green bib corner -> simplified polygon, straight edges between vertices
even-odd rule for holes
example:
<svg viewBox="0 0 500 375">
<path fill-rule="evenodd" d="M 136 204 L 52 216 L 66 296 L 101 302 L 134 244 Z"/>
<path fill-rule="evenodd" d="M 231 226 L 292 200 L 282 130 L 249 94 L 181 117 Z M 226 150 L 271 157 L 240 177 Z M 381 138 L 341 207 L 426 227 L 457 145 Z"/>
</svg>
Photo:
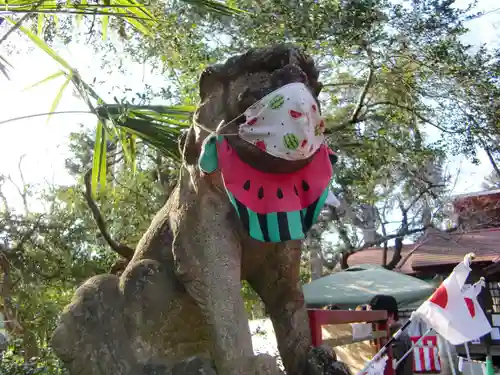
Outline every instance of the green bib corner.
<svg viewBox="0 0 500 375">
<path fill-rule="evenodd" d="M 214 172 L 218 169 L 218 165 L 217 142 L 219 137 L 213 135 L 209 137 L 203 142 L 199 159 L 199 167 L 202 172 L 209 174 Z"/>
</svg>

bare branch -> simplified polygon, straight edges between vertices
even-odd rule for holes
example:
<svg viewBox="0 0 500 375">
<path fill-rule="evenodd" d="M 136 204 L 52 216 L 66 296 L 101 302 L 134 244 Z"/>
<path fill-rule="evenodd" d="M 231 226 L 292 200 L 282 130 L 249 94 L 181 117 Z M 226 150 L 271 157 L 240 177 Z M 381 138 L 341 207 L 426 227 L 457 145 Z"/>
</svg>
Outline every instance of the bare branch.
<svg viewBox="0 0 500 375">
<path fill-rule="evenodd" d="M 359 84 L 359 81 L 352 81 L 348 82 L 339 82 L 329 83 L 323 84 L 323 87 L 333 87 L 350 86 L 354 86 Z"/>
<path fill-rule="evenodd" d="M 18 186 L 17 188 L 22 199 L 24 208 L 25 210 L 25 214 L 28 215 L 30 211 L 29 208 L 27 198 L 27 186 L 22 169 L 22 162 L 24 158 L 26 155 L 24 154 L 20 156 L 18 163 L 18 170 L 21 181 L 22 186 L 22 190 Z"/>
<path fill-rule="evenodd" d="M 482 141 L 483 148 L 486 153 L 491 164 L 498 178 L 500 178 L 500 169 L 495 161 L 490 149 L 486 144 L 486 143 Z"/>
<path fill-rule="evenodd" d="M 401 211 L 402 217 L 401 223 L 402 222 L 400 231 L 404 231 L 408 230 L 408 211 L 404 206 L 404 204 L 401 198 L 402 197 L 398 197 L 398 203 Z"/>
<path fill-rule="evenodd" d="M 383 216 L 380 212 L 380 210 L 376 209 L 378 219 L 381 225 L 382 236 L 386 237 L 387 235 L 386 227 L 384 222 L 385 220 L 385 212 Z M 387 242 L 384 242 L 384 248 L 382 260 L 382 264 L 384 267 L 387 263 L 387 260 L 388 246 Z M 385 207 L 384 206 L 384 211 L 385 211 Z M 384 215 L 384 220 L 383 218 Z"/>
<path fill-rule="evenodd" d="M 378 102 L 372 103 L 366 106 L 366 110 L 365 115 L 371 109 L 375 107 L 384 105 L 389 106 L 393 106 L 407 111 L 411 113 L 416 117 L 422 121 L 446 133 L 451 134 L 456 134 L 461 132 L 459 131 L 451 131 L 444 128 L 426 118 L 420 114 L 414 109 L 407 106 L 392 102 L 388 101 L 380 101 Z"/>
<path fill-rule="evenodd" d="M 352 250 L 351 253 L 355 253 L 371 247 L 376 246 L 388 241 L 399 238 L 400 239 L 406 236 L 415 234 L 423 232 L 432 227 L 432 224 L 427 226 L 423 226 L 418 228 L 406 230 L 401 230 L 397 232 L 399 233 L 392 234 L 378 238 L 376 241 L 365 243 L 361 246 L 357 248 Z"/>
<path fill-rule="evenodd" d="M 395 239 L 394 253 L 393 256 L 391 260 L 385 267 L 390 270 L 394 269 L 394 268 L 401 259 L 401 254 L 403 246 L 403 241 L 402 237 L 399 237 Z"/>
<path fill-rule="evenodd" d="M 395 268 L 400 270 L 404 265 L 417 250 L 426 243 L 428 239 L 427 237 L 427 233 L 425 233 L 424 236 L 424 238 L 420 239 L 419 243 L 415 245 L 413 249 L 409 251 L 401 261 Z"/>
<path fill-rule="evenodd" d="M 84 196 L 89 207 L 92 213 L 97 226 L 100 232 L 105 240 L 113 250 L 126 259 L 130 260 L 133 256 L 135 250 L 128 246 L 120 243 L 116 241 L 111 237 L 104 219 L 97 205 L 92 196 L 91 181 L 91 176 L 92 170 L 90 169 L 85 173 L 84 178 L 85 189 Z"/>
<path fill-rule="evenodd" d="M 350 119 L 350 123 L 353 124 L 357 122 L 362 109 L 364 105 L 365 99 L 373 80 L 374 73 L 374 69 L 372 65 L 370 64 L 368 76 L 364 86 L 358 98 L 358 101 L 356 106 L 352 114 Z"/>
</svg>

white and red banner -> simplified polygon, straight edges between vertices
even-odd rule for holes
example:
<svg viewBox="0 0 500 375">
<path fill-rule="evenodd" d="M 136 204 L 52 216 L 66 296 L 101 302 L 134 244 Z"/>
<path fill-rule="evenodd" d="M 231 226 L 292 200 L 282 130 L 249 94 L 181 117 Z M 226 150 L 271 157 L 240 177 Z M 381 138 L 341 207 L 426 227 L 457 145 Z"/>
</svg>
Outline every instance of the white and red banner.
<svg viewBox="0 0 500 375">
<path fill-rule="evenodd" d="M 414 368 L 414 373 L 437 373 L 441 372 L 441 363 L 439 355 L 438 347 L 437 338 L 436 336 L 424 336 L 421 340 L 421 336 L 412 336 L 411 339 L 414 345 L 416 344 L 413 348 Z M 418 344 L 417 343 L 420 340 Z"/>
<path fill-rule="evenodd" d="M 477 297 L 484 285 L 484 279 L 473 285 L 465 285 L 466 280 L 471 270 L 470 265 L 471 256 L 469 254 L 461 263 L 457 265 L 451 274 L 443 282 L 428 300 L 423 303 L 414 313 L 414 316 L 422 319 L 439 334 L 453 345 L 459 345 L 474 340 L 491 332 L 492 328 L 489 322 L 477 300 Z"/>
</svg>

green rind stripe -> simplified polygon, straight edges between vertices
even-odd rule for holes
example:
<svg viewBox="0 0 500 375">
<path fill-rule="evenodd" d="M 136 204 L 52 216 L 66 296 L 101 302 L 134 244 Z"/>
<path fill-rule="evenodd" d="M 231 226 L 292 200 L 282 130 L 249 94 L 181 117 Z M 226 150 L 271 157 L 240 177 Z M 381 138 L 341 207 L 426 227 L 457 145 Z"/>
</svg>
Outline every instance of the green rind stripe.
<svg viewBox="0 0 500 375">
<path fill-rule="evenodd" d="M 305 238 L 305 234 L 302 229 L 301 215 L 300 213 L 302 210 L 302 215 L 306 215 L 307 208 L 304 209 L 287 213 L 288 226 L 291 239 L 294 240 L 301 240 Z M 247 207 L 247 211 L 249 215 L 249 235 L 253 238 L 265 243 L 262 230 L 257 214 Z M 278 224 L 277 213 L 266 213 L 268 232 L 270 242 L 276 243 L 281 242 L 281 238 Z M 312 222 L 313 226 L 316 223 L 319 215 L 328 195 L 329 188 L 328 186 L 319 198 L 316 205 Z M 227 190 L 226 190 L 231 203 L 239 216 L 238 208 L 234 196 Z"/>
<path fill-rule="evenodd" d="M 327 187 L 322 194 L 318 200 L 317 204 L 315 208 L 313 217 L 312 224 L 313 225 L 317 222 L 319 215 L 324 205 L 328 195 L 329 189 L 329 187 Z"/>
<path fill-rule="evenodd" d="M 265 216 L 267 216 L 268 232 L 271 242 L 281 242 L 281 240 L 278 223 L 277 217 L 277 213 L 270 213 Z"/>
<path fill-rule="evenodd" d="M 257 214 L 251 210 L 247 208 L 247 209 L 249 216 L 249 233 L 251 237 L 260 241 L 265 242 L 264 239 L 263 233 L 259 222 Z"/>
<path fill-rule="evenodd" d="M 289 212 L 287 214 L 288 226 L 291 239 L 297 240 L 298 239 L 303 239 L 305 238 L 305 234 L 303 233 L 302 226 L 300 211 L 299 209 L 299 211 L 295 211 Z"/>
<path fill-rule="evenodd" d="M 237 205 L 234 197 L 230 191 L 226 189 L 226 191 L 230 201 L 238 216 L 239 217 L 240 217 L 239 210 L 238 212 L 238 207 Z M 251 211 L 249 210 L 248 210 L 249 212 Z"/>
</svg>

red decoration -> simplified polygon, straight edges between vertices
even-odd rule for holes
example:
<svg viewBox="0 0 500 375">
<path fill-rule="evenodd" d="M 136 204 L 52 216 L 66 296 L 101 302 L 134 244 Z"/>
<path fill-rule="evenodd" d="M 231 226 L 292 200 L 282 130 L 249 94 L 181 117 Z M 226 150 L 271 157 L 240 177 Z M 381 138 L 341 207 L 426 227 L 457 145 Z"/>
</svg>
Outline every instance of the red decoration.
<svg viewBox="0 0 500 375">
<path fill-rule="evenodd" d="M 464 300 L 466 304 L 470 314 L 472 318 L 474 318 L 476 314 L 475 313 L 475 308 L 473 300 L 467 297 L 465 297 Z"/>
<path fill-rule="evenodd" d="M 297 119 L 295 118 L 299 118 L 303 116 L 303 113 L 293 110 L 290 110 L 289 112 L 291 117 Z"/>
<path fill-rule="evenodd" d="M 253 118 L 248 121 L 247 120 L 247 124 L 251 126 L 256 124 L 257 120 L 257 118 L 255 117 Z"/>
<path fill-rule="evenodd" d="M 255 145 L 257 147 L 261 150 L 264 151 L 266 151 L 266 145 L 264 141 L 260 140 L 256 142 Z"/>
</svg>

